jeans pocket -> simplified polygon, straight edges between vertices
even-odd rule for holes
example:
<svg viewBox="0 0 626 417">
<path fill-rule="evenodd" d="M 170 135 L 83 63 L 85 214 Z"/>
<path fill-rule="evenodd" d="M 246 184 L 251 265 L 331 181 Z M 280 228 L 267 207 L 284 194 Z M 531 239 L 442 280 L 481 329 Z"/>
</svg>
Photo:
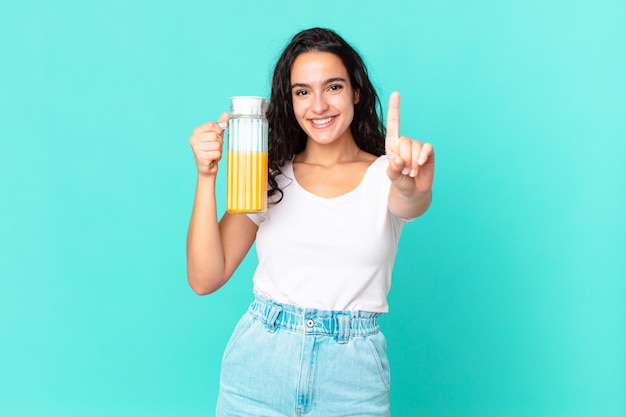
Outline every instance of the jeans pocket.
<svg viewBox="0 0 626 417">
<path fill-rule="evenodd" d="M 386 352 L 386 339 L 382 332 L 379 332 L 375 334 L 365 337 L 365 342 L 369 347 L 372 355 L 375 360 L 379 370 L 381 378 L 387 390 L 390 388 L 390 370 L 388 358 Z"/>
<path fill-rule="evenodd" d="M 251 326 L 253 322 L 253 318 L 248 314 L 246 313 L 239 321 L 235 327 L 231 336 L 226 346 L 223 356 L 222 361 L 225 361 L 237 345 L 241 338 Z"/>
</svg>

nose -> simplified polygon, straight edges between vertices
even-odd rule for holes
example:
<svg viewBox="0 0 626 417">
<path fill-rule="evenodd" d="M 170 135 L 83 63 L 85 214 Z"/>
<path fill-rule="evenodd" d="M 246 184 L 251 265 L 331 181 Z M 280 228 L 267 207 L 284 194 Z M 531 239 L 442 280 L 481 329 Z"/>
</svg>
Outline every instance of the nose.
<svg viewBox="0 0 626 417">
<path fill-rule="evenodd" d="M 315 113 L 320 114 L 324 113 L 328 108 L 328 105 L 325 99 L 324 94 L 315 94 L 312 109 Z"/>
</svg>

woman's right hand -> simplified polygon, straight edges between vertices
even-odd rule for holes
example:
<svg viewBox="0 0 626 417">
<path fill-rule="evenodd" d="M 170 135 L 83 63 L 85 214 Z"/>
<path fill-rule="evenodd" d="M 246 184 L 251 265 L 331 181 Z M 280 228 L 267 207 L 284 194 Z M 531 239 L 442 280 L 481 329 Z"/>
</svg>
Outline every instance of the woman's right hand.
<svg viewBox="0 0 626 417">
<path fill-rule="evenodd" d="M 217 122 L 208 122 L 196 128 L 193 132 L 189 141 L 192 148 L 196 163 L 199 176 L 215 176 L 217 172 L 217 163 L 221 160 L 222 156 L 224 129 L 217 124 L 227 123 L 230 117 L 228 112 L 224 112 L 220 117 Z"/>
</svg>

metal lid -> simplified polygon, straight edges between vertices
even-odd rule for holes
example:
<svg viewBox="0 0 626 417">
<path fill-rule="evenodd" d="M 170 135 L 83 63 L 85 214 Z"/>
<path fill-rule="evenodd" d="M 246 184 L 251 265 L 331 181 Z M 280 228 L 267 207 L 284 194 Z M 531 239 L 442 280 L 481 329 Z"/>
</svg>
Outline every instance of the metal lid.
<svg viewBox="0 0 626 417">
<path fill-rule="evenodd" d="M 230 98 L 231 102 L 231 116 L 242 115 L 265 117 L 267 109 L 268 102 L 265 98 L 256 96 L 236 96 Z"/>
</svg>

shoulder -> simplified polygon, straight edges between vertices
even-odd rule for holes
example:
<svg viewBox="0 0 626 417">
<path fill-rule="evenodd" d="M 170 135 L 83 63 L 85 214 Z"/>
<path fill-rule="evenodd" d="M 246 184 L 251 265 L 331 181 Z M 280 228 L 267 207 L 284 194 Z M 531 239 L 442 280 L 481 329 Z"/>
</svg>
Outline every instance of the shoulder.
<svg viewBox="0 0 626 417">
<path fill-rule="evenodd" d="M 371 162 L 370 167 L 372 169 L 378 171 L 384 171 L 386 177 L 386 170 L 388 166 L 388 159 L 387 155 L 383 155 L 376 157 L 375 155 L 375 159 Z"/>
</svg>

